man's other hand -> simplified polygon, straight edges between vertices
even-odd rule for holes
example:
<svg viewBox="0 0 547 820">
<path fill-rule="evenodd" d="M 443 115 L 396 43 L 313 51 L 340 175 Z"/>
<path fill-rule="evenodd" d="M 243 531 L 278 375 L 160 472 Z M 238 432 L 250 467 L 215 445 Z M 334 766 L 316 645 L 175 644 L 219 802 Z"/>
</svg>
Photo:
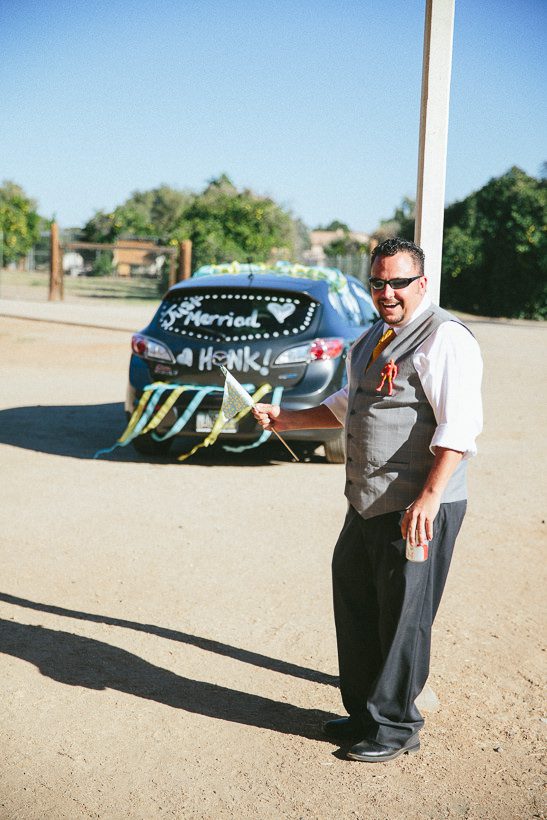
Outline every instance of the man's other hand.
<svg viewBox="0 0 547 820">
<path fill-rule="evenodd" d="M 413 546 L 421 545 L 432 540 L 434 532 L 433 527 L 434 520 L 439 510 L 441 499 L 440 494 L 433 492 L 429 492 L 421 495 L 416 500 L 406 511 L 401 522 L 401 529 L 402 535 L 405 540 L 408 534 L 409 543 Z"/>
</svg>

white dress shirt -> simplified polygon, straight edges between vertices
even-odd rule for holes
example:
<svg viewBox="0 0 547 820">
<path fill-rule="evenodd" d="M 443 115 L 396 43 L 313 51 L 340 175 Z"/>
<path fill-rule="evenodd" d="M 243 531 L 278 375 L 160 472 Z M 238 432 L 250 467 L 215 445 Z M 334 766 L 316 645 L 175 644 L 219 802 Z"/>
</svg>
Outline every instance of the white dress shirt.
<svg viewBox="0 0 547 820">
<path fill-rule="evenodd" d="M 482 360 L 478 344 L 473 336 L 457 322 L 448 321 L 443 323 L 415 351 L 413 361 L 425 394 L 433 410 L 437 425 L 429 447 L 434 454 L 436 446 L 463 452 L 463 458 L 471 458 L 477 451 L 475 440 L 482 429 L 482 405 L 481 396 Z M 348 384 L 322 402 L 344 425 L 348 402 Z M 432 301 L 426 294 L 415 312 L 404 324 L 392 327 L 396 334 L 430 307 Z M 347 360 L 348 378 L 351 354 L 350 350 Z M 390 326 L 384 323 L 384 332 Z"/>
</svg>

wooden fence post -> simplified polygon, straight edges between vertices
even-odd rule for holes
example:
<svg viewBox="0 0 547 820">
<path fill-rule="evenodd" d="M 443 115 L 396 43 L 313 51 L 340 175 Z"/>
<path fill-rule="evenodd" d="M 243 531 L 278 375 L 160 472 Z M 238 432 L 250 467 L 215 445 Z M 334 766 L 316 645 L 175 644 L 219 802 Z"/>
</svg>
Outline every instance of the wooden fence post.
<svg viewBox="0 0 547 820">
<path fill-rule="evenodd" d="M 178 268 L 177 281 L 188 280 L 191 276 L 192 240 L 185 240 L 180 242 L 179 243 Z"/>
<path fill-rule="evenodd" d="M 63 300 L 64 296 L 64 286 L 62 265 L 58 226 L 56 222 L 52 222 L 50 234 L 50 266 L 49 289 L 48 301 Z"/>
<path fill-rule="evenodd" d="M 168 286 L 170 288 L 175 284 L 177 280 L 176 257 L 176 253 L 170 253 L 169 256 Z"/>
</svg>

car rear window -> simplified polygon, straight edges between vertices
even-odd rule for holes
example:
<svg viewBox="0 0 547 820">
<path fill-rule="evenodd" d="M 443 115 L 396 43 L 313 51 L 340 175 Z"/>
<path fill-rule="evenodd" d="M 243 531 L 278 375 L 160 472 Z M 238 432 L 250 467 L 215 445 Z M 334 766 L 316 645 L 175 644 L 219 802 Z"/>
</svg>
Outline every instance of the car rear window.
<svg viewBox="0 0 547 820">
<path fill-rule="evenodd" d="M 295 336 L 306 331 L 313 323 L 320 304 L 305 293 L 290 291 L 271 291 L 254 289 L 224 289 L 210 290 L 202 288 L 187 289 L 170 294 L 160 307 L 156 320 L 163 331 L 198 338 L 212 338 L 231 341 Z"/>
</svg>

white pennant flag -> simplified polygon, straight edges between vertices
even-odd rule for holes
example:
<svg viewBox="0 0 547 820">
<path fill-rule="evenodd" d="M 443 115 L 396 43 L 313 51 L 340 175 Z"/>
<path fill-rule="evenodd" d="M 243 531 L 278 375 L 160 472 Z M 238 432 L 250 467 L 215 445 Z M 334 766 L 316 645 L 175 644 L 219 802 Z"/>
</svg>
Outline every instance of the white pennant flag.
<svg viewBox="0 0 547 820">
<path fill-rule="evenodd" d="M 244 409 L 253 406 L 254 402 L 251 396 L 245 389 L 232 375 L 224 366 L 219 366 L 225 378 L 224 392 L 221 411 L 226 421 L 230 420 Z"/>
<path fill-rule="evenodd" d="M 243 410 L 254 406 L 255 402 L 251 396 L 245 389 L 222 364 L 220 368 L 225 377 L 225 381 L 223 399 L 219 416 L 227 421 L 235 416 Z M 283 444 L 297 462 L 299 461 L 298 457 L 281 436 L 274 428 L 270 429 Z"/>
</svg>

